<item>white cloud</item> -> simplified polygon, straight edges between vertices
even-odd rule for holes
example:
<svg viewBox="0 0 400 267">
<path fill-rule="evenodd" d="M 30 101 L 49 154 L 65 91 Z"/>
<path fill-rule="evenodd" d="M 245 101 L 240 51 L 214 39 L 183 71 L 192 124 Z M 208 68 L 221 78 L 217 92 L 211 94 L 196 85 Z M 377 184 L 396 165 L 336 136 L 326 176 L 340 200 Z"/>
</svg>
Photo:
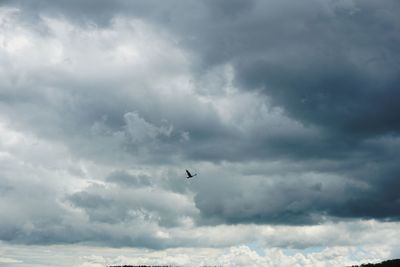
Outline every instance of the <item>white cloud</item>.
<svg viewBox="0 0 400 267">
<path fill-rule="evenodd" d="M 328 267 L 347 266 L 371 262 L 379 262 L 390 256 L 386 246 L 337 246 L 326 248 L 320 248 L 314 251 L 302 250 L 290 250 L 278 248 L 252 249 L 245 245 L 222 248 L 173 248 L 159 251 L 129 248 L 114 248 L 75 246 L 17 246 L 1 244 L 0 249 L 6 251 L 12 256 L 15 262 L 19 262 L 17 266 L 26 267 L 39 265 L 44 266 L 56 266 L 91 267 L 118 265 L 161 265 L 184 266 L 221 266 L 244 267 L 250 266 L 255 267 L 290 267 L 294 266 L 305 267 Z"/>
<path fill-rule="evenodd" d="M 20 263 L 23 261 L 16 260 L 11 258 L 1 257 L 0 258 L 0 264 L 7 264 L 16 263 Z"/>
</svg>

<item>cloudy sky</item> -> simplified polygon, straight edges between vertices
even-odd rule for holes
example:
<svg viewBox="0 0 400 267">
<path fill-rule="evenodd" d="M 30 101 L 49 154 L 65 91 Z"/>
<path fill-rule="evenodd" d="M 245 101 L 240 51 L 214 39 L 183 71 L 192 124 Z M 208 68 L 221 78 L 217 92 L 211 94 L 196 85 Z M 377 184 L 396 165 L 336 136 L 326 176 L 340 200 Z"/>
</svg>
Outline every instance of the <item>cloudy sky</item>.
<svg viewBox="0 0 400 267">
<path fill-rule="evenodd" d="M 116 264 L 151 264 L 249 266 L 341 266 L 400 257 L 400 27 L 400 2 L 396 0 L 185 0 L 121 0 L 47 1 L 1 0 L 0 5 L 0 265 L 10 267 L 56 266 L 95 267 Z M 185 180 L 185 168 L 199 174 L 195 179 Z"/>
</svg>

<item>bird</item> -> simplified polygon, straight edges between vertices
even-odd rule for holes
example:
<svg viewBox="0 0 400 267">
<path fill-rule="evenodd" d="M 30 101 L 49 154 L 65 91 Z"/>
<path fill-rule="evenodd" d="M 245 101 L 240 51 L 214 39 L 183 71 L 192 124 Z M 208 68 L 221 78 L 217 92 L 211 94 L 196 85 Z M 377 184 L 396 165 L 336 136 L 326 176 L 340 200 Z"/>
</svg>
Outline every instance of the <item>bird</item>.
<svg viewBox="0 0 400 267">
<path fill-rule="evenodd" d="M 187 178 L 186 176 L 187 179 L 192 178 L 198 174 L 194 174 L 192 175 L 186 168 Z"/>
</svg>

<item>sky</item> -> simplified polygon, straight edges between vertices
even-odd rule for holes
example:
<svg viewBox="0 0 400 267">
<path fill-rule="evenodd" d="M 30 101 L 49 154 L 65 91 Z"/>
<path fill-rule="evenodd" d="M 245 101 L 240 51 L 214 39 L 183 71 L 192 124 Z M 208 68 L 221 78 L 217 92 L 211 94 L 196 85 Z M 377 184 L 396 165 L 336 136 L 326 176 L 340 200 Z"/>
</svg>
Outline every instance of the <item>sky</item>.
<svg viewBox="0 0 400 267">
<path fill-rule="evenodd" d="M 53 266 L 92 267 L 129 264 L 167 264 L 185 266 L 213 265 L 243 267 L 248 266 L 327 266 L 342 266 L 400 258 L 400 55 L 400 2 L 396 0 L 185 0 L 113 0 L 37 0 L 0 0 L 0 266 L 15 267 Z M 186 179 L 185 169 L 198 174 L 194 179 Z"/>
</svg>

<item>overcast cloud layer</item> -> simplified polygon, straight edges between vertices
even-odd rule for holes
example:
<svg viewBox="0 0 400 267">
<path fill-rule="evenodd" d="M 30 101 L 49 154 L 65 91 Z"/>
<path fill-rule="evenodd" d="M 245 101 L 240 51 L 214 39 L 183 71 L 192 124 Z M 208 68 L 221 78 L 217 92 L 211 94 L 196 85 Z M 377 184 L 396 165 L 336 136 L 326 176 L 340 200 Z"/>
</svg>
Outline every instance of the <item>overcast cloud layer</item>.
<svg viewBox="0 0 400 267">
<path fill-rule="evenodd" d="M 214 250 L 214 265 L 243 266 L 238 255 L 250 255 L 256 266 L 275 266 L 276 262 L 298 263 L 302 266 L 319 266 L 331 248 L 342 251 L 327 266 L 342 264 L 399 256 L 400 204 L 400 106 L 398 102 L 400 95 L 400 3 L 395 0 L 335 1 L 331 0 L 283 1 L 274 0 L 158 1 L 21 1 L 0 1 L 0 240 L 13 252 L 16 244 L 48 246 L 58 244 L 80 245 L 145 248 L 191 255 L 193 247 Z M 94 260 L 92 265 L 77 261 L 75 266 L 96 266 L 100 264 L 128 264 L 130 260 L 118 261 L 115 253 L 107 258 Z M 327 248 L 317 263 L 307 253 L 308 248 Z M 22 258 L 8 256 L 0 248 L 0 263 L 17 264 Z M 185 180 L 185 168 L 199 173 L 195 179 Z M 287 249 L 303 251 L 304 260 L 287 253 Z M 260 254 L 260 248 L 278 252 L 274 257 Z M 156 260 L 132 261 L 138 264 L 162 264 Z M 381 252 L 357 254 L 362 247 Z"/>
</svg>

